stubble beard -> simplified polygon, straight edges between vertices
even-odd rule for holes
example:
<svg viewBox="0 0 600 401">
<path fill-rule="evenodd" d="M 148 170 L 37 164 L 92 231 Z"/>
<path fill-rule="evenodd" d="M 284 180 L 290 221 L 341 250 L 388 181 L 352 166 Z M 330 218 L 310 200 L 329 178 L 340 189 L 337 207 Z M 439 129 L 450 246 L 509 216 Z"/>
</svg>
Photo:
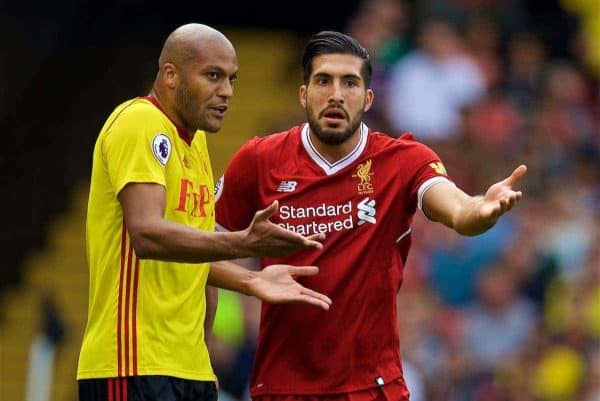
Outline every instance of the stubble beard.
<svg viewBox="0 0 600 401">
<path fill-rule="evenodd" d="M 220 128 L 211 127 L 205 119 L 201 116 L 197 100 L 194 94 L 185 81 L 182 81 L 176 90 L 175 97 L 175 104 L 181 118 L 186 125 L 186 127 L 190 127 L 196 130 L 203 130 L 207 132 L 216 132 Z"/>
<path fill-rule="evenodd" d="M 342 133 L 322 128 L 319 122 L 319 117 L 308 103 L 306 108 L 308 123 L 311 130 L 322 143 L 329 145 L 338 145 L 342 144 L 351 138 L 360 125 L 365 111 L 360 110 L 350 121 L 347 128 Z"/>
</svg>

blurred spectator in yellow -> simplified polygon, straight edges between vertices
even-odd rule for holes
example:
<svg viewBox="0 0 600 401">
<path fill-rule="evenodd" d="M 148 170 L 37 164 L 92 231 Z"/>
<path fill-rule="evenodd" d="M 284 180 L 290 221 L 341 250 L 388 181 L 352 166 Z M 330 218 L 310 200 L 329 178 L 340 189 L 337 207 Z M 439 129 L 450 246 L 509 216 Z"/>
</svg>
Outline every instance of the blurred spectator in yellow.
<svg viewBox="0 0 600 401">
<path fill-rule="evenodd" d="M 560 2 L 566 10 L 576 14 L 580 17 L 580 37 L 583 54 L 583 58 L 591 71 L 597 79 L 600 79 L 600 5 L 597 0 L 561 0 Z"/>
<path fill-rule="evenodd" d="M 546 351 L 533 373 L 533 391 L 540 401 L 559 401 L 574 400 L 578 390 L 583 380 L 585 367 L 583 357 L 574 350 L 564 345 L 556 344 Z"/>
</svg>

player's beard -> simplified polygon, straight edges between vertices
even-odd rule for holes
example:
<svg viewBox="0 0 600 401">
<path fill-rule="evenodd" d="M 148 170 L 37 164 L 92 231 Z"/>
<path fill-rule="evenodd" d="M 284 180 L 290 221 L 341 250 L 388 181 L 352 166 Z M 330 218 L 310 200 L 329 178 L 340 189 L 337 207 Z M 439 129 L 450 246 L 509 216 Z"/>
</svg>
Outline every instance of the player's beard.
<svg viewBox="0 0 600 401">
<path fill-rule="evenodd" d="M 197 97 L 194 93 L 192 89 L 188 86 L 186 81 L 182 79 L 181 83 L 177 88 L 175 94 L 175 105 L 182 119 L 188 127 L 192 127 L 196 130 L 203 130 L 209 132 L 215 132 L 219 130 L 209 126 L 209 125 L 203 117 L 202 119 L 201 111 L 197 101 Z"/>
<path fill-rule="evenodd" d="M 322 128 L 320 124 L 319 119 L 324 112 L 319 113 L 322 114 L 318 116 L 307 102 L 307 117 L 309 126 L 311 130 L 322 143 L 329 145 L 339 145 L 351 138 L 354 133 L 360 126 L 364 113 L 364 105 L 360 109 L 358 113 L 350 120 L 347 128 L 340 133 L 326 128 Z"/>
</svg>

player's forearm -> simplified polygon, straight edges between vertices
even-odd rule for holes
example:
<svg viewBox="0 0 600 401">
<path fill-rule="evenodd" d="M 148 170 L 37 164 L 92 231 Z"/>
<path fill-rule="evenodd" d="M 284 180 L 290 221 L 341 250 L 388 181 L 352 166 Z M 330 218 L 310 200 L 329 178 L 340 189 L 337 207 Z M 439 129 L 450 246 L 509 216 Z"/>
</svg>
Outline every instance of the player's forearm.
<svg viewBox="0 0 600 401">
<path fill-rule="evenodd" d="M 451 220 L 451 227 L 461 235 L 472 236 L 480 234 L 486 231 L 494 225 L 497 219 L 485 219 L 481 217 L 480 210 L 483 203 L 483 196 L 468 196 L 463 199 L 460 204 Z"/>
<path fill-rule="evenodd" d="M 462 235 L 472 236 L 484 232 L 495 224 L 495 219 L 487 219 L 482 217 L 481 210 L 483 203 L 483 196 L 471 196 L 466 193 L 455 185 L 448 183 L 440 183 L 430 188 L 424 195 L 423 200 L 423 210 L 428 217 L 435 221 L 438 221 Z"/>
<path fill-rule="evenodd" d="M 247 257 L 251 255 L 245 240 L 245 232 L 208 232 L 195 229 L 176 223 L 161 219 L 130 230 L 136 255 L 140 258 L 192 263 L 199 263 Z"/>
<path fill-rule="evenodd" d="M 252 295 L 249 286 L 249 282 L 256 277 L 257 273 L 246 269 L 234 263 L 225 261 L 211 263 L 211 264 L 207 283 L 212 286 L 234 291 L 248 295 Z"/>
</svg>

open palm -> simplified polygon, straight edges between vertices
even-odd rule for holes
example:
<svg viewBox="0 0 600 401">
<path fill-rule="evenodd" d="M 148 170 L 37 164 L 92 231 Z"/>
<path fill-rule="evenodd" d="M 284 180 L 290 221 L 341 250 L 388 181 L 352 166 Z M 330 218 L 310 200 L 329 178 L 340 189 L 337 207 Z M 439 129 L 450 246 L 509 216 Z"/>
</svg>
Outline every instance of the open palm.
<svg viewBox="0 0 600 401">
<path fill-rule="evenodd" d="M 522 192 L 514 189 L 517 182 L 523 177 L 527 170 L 526 165 L 521 165 L 515 169 L 510 176 L 505 179 L 490 186 L 485 195 L 480 210 L 480 217 L 485 220 L 489 220 L 494 221 L 503 214 L 510 210 L 522 196 Z"/>
<path fill-rule="evenodd" d="M 266 267 L 261 271 L 248 283 L 252 294 L 264 301 L 271 303 L 277 303 L 298 302 L 311 304 L 322 308 L 328 310 L 332 303 L 331 299 L 324 295 L 303 286 L 296 281 L 293 277 L 300 276 L 308 276 L 317 274 L 319 269 L 315 266 L 270 265 Z"/>
</svg>

